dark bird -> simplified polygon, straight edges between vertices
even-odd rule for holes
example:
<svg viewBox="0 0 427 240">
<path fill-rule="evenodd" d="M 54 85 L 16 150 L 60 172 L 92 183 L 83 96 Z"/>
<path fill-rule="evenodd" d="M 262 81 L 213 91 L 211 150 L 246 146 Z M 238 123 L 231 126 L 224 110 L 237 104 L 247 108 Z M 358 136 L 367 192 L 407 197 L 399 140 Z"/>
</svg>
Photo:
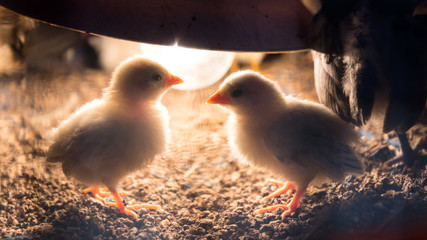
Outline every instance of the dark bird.
<svg viewBox="0 0 427 240">
<path fill-rule="evenodd" d="M 314 62 L 315 84 L 319 100 L 331 109 L 343 119 L 358 126 L 366 124 L 369 119 L 374 118 L 379 119 L 384 133 L 395 131 L 400 141 L 404 159 L 407 165 L 411 166 L 418 157 L 409 144 L 406 132 L 416 123 L 424 108 L 426 99 L 427 63 L 427 21 L 425 16 L 413 15 L 416 8 L 421 1 L 413 0 L 322 0 L 320 9 L 313 19 L 310 38 Z"/>
</svg>

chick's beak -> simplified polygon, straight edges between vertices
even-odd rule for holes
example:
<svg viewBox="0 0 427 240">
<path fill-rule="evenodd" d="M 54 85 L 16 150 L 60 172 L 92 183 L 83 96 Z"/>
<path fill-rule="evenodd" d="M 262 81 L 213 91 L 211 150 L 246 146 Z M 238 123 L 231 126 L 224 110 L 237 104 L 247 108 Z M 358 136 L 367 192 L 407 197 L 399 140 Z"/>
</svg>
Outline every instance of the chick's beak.
<svg viewBox="0 0 427 240">
<path fill-rule="evenodd" d="M 223 94 L 218 90 L 217 92 L 216 92 L 207 99 L 206 103 L 211 104 L 228 104 L 229 102 L 229 100 L 227 96 Z"/>
<path fill-rule="evenodd" d="M 182 79 L 176 76 L 171 74 L 169 78 L 165 79 L 164 84 L 165 82 L 166 87 L 170 87 L 174 85 L 180 84 L 184 82 Z"/>
</svg>

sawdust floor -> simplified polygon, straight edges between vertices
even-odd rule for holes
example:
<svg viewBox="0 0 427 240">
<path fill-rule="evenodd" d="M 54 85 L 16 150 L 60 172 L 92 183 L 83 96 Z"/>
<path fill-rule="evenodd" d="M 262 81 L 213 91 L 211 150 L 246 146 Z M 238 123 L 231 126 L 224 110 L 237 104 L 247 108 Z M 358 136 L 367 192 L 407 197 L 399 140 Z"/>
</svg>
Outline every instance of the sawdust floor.
<svg viewBox="0 0 427 240">
<path fill-rule="evenodd" d="M 258 215 L 253 214 L 254 210 L 274 204 L 290 201 L 291 197 L 285 194 L 264 204 L 258 201 L 276 188 L 264 182 L 269 178 L 281 179 L 267 171 L 242 164 L 229 153 L 224 126 L 228 113 L 218 108 L 204 103 L 206 97 L 217 89 L 218 84 L 200 91 L 186 92 L 171 90 L 162 101 L 170 111 L 172 138 L 169 151 L 158 157 L 149 168 L 136 172 L 122 181 L 120 188 L 131 193 L 125 200 L 162 205 L 163 211 L 143 210 L 137 212 L 137 220 L 119 213 L 117 209 L 105 205 L 86 194 L 80 193 L 86 186 L 64 176 L 59 165 L 45 163 L 45 152 L 48 147 L 49 130 L 82 104 L 100 96 L 108 80 L 108 75 L 97 71 L 85 71 L 81 73 L 26 76 L 22 74 L 0 75 L 0 238 L 11 239 L 289 239 L 420 239 L 427 234 L 426 168 L 413 171 L 406 169 L 399 158 L 400 154 L 396 138 L 375 133 L 373 124 L 362 131 L 365 141 L 361 151 L 368 170 L 363 176 L 349 177 L 345 183 L 326 183 L 320 186 L 309 188 L 296 212 L 282 220 L 280 215 L 284 210 Z M 263 73 L 275 79 L 280 79 L 286 93 L 299 93 L 303 98 L 315 99 L 309 56 L 304 54 L 270 57 L 261 65 Z M 419 152 L 426 154 L 426 128 L 421 124 L 411 130 L 411 142 Z"/>
</svg>

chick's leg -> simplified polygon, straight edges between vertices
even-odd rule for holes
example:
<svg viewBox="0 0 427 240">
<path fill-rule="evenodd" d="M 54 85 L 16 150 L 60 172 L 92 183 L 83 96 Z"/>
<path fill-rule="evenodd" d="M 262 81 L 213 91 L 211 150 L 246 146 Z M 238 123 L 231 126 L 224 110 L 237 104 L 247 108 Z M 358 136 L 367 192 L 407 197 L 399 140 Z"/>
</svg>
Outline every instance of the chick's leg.
<svg viewBox="0 0 427 240">
<path fill-rule="evenodd" d="M 142 208 L 157 210 L 161 207 L 157 205 L 145 204 L 137 204 L 129 206 L 130 205 L 125 206 L 122 199 L 117 190 L 113 188 L 109 188 L 110 191 L 115 201 L 115 203 L 111 203 L 108 205 L 113 206 L 114 206 L 118 208 L 120 212 L 131 216 L 136 219 L 137 215 L 134 211 L 134 210 L 138 210 Z"/>
<path fill-rule="evenodd" d="M 305 192 L 305 188 L 304 190 L 297 190 L 293 198 L 289 204 L 287 205 L 288 209 L 281 215 L 283 220 L 287 215 L 288 215 L 294 212 L 298 208 L 299 204 L 300 201 L 302 197 Z"/>
</svg>

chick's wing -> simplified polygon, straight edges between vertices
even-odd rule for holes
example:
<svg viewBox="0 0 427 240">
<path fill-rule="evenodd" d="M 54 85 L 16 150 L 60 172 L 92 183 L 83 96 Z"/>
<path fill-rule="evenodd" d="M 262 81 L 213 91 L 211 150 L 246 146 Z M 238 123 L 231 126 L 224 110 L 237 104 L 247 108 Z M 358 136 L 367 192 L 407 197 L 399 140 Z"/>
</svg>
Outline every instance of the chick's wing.
<svg viewBox="0 0 427 240">
<path fill-rule="evenodd" d="M 95 121 L 92 123 L 84 125 L 74 129 L 57 140 L 50 148 L 47 155 L 48 156 L 47 161 L 56 162 L 63 162 L 65 166 L 74 167 L 83 166 L 92 169 L 100 168 L 104 165 L 109 165 L 121 158 L 123 158 L 129 143 L 129 132 L 124 124 L 119 121 L 110 118 L 108 121 Z"/>
<path fill-rule="evenodd" d="M 295 163 L 304 168 L 311 169 L 320 172 L 334 180 L 339 180 L 343 179 L 345 175 L 345 171 L 352 172 L 361 172 L 360 165 L 351 147 L 348 139 L 343 138 L 338 125 L 334 127 L 332 123 L 325 122 L 320 118 L 308 118 L 302 113 L 294 113 L 294 114 L 281 116 L 272 126 L 267 132 L 264 140 L 267 147 L 272 151 L 273 155 L 284 164 Z"/>
</svg>

